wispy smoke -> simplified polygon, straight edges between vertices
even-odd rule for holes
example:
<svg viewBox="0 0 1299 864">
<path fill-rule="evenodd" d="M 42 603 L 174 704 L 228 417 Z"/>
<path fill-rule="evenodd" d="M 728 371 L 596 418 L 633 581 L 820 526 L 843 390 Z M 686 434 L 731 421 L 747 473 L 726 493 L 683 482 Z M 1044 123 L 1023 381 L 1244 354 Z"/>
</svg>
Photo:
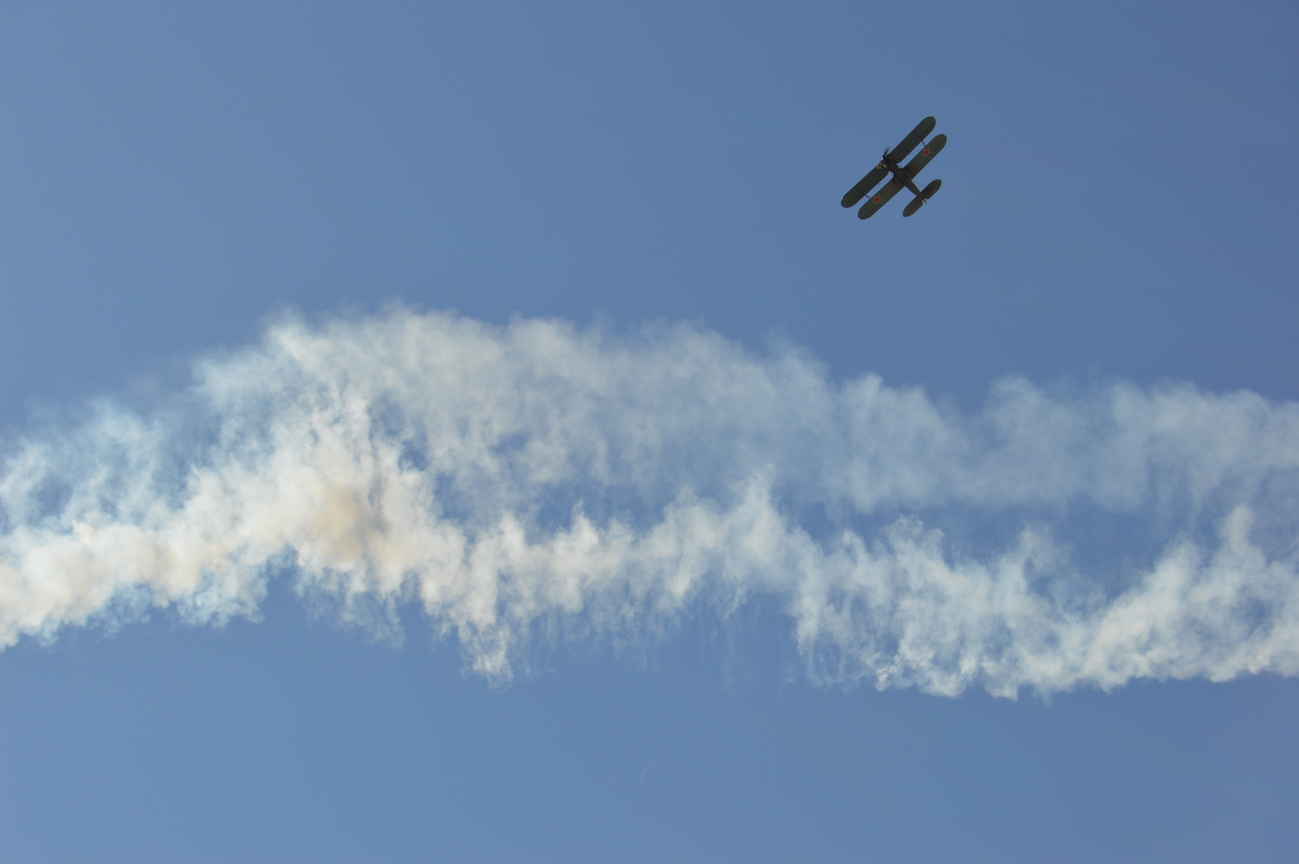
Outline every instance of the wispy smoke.
<svg viewBox="0 0 1299 864">
<path fill-rule="evenodd" d="M 963 414 L 914 390 L 891 389 L 873 376 L 835 383 L 809 354 L 793 347 L 756 357 L 707 330 L 679 325 L 622 335 L 531 319 L 500 328 L 457 317 L 398 310 L 378 317 L 313 326 L 292 319 L 271 327 L 261 345 L 197 364 L 194 384 L 148 412 L 103 406 L 76 428 L 34 433 L 10 446 L 0 477 L 0 646 L 154 605 L 172 606 L 197 623 L 255 614 L 272 573 L 289 572 L 304 596 L 329 602 L 344 620 L 391 628 L 400 605 L 417 602 L 439 632 L 458 640 L 473 670 L 506 679 L 542 640 L 652 643 L 692 614 L 726 617 L 754 602 L 780 609 L 809 676 L 821 682 L 906 686 L 952 695 L 974 684 L 997 694 L 1118 686 L 1136 677 L 1225 679 L 1252 672 L 1299 672 L 1299 406 L 1241 392 L 1214 396 L 1184 385 L 1145 389 L 1122 384 L 1051 394 L 1016 378 L 995 385 L 981 414 Z"/>
</svg>

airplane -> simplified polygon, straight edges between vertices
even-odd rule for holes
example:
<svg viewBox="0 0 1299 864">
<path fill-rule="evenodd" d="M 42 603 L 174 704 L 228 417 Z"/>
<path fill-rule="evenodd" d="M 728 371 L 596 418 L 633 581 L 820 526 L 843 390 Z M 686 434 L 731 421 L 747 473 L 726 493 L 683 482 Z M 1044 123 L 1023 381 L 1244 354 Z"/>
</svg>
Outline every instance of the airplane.
<svg viewBox="0 0 1299 864">
<path fill-rule="evenodd" d="M 903 210 L 903 217 L 911 216 L 938 191 L 942 180 L 935 179 L 922 190 L 913 182 L 914 178 L 946 144 L 946 134 L 939 134 L 923 146 L 921 151 L 904 166 L 900 166 L 901 161 L 935 128 L 936 120 L 932 116 L 924 118 L 893 150 L 885 150 L 882 161 L 843 196 L 841 203 L 844 208 L 852 207 L 884 179 L 892 175 L 891 179 L 858 210 L 859 219 L 868 219 L 904 187 L 917 196 Z"/>
</svg>

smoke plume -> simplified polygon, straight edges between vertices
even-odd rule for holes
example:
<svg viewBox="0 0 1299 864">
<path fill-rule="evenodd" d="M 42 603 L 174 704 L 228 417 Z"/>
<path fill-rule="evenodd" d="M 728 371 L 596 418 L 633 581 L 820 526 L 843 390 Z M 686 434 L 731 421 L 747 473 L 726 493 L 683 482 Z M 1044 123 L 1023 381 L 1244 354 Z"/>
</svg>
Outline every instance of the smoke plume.
<svg viewBox="0 0 1299 864">
<path fill-rule="evenodd" d="M 507 680 L 542 642 L 654 643 L 694 614 L 725 621 L 753 603 L 778 610 L 809 679 L 838 685 L 909 686 L 948 695 L 976 685 L 998 695 L 1121 685 L 1135 678 L 1209 678 L 1299 671 L 1299 407 L 1244 392 L 1211 395 L 1186 384 L 1147 389 L 1123 383 L 1057 393 L 1014 378 L 994 385 L 981 411 L 965 414 L 916 390 L 889 388 L 873 375 L 837 382 L 805 351 L 788 346 L 759 357 L 700 327 L 664 326 L 621 335 L 550 320 L 520 320 L 501 328 L 450 315 L 394 309 L 377 317 L 312 325 L 291 317 L 269 328 L 261 344 L 196 363 L 192 383 L 146 411 L 100 403 L 83 422 L 29 432 L 8 445 L 0 472 L 0 646 L 166 606 L 197 624 L 255 615 L 270 578 L 283 573 L 309 601 L 328 603 L 341 620 L 384 631 L 405 604 L 418 604 L 437 633 L 458 643 L 470 668 L 494 680 Z"/>
</svg>

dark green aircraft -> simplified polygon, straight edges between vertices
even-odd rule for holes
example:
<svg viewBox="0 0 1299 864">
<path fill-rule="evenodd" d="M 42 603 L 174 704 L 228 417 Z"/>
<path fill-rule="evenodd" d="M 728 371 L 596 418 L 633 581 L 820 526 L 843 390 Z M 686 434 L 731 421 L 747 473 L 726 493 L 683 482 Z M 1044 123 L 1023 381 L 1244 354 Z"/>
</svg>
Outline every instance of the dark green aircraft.
<svg viewBox="0 0 1299 864">
<path fill-rule="evenodd" d="M 923 146 L 921 151 L 904 166 L 899 164 L 935 128 L 936 120 L 931 116 L 921 121 L 894 149 L 885 151 L 881 162 L 844 195 L 841 202 L 844 208 L 852 207 L 891 174 L 892 178 L 863 204 L 857 213 L 860 219 L 868 219 L 904 187 L 917 196 L 904 208 L 903 217 L 910 217 L 941 187 L 941 180 L 935 179 L 921 191 L 913 182 L 914 178 L 945 145 L 947 136 L 941 133 Z"/>
</svg>

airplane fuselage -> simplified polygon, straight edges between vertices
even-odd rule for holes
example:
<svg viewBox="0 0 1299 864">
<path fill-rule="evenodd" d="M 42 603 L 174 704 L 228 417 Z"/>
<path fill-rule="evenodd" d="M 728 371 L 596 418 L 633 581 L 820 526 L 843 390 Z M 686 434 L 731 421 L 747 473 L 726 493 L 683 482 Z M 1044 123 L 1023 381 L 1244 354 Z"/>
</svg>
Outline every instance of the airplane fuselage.
<svg viewBox="0 0 1299 864">
<path fill-rule="evenodd" d="M 911 178 L 907 176 L 902 167 L 886 152 L 881 163 L 889 170 L 892 175 L 892 181 L 898 185 L 906 187 L 916 195 L 921 195 L 920 191 Z"/>
</svg>

